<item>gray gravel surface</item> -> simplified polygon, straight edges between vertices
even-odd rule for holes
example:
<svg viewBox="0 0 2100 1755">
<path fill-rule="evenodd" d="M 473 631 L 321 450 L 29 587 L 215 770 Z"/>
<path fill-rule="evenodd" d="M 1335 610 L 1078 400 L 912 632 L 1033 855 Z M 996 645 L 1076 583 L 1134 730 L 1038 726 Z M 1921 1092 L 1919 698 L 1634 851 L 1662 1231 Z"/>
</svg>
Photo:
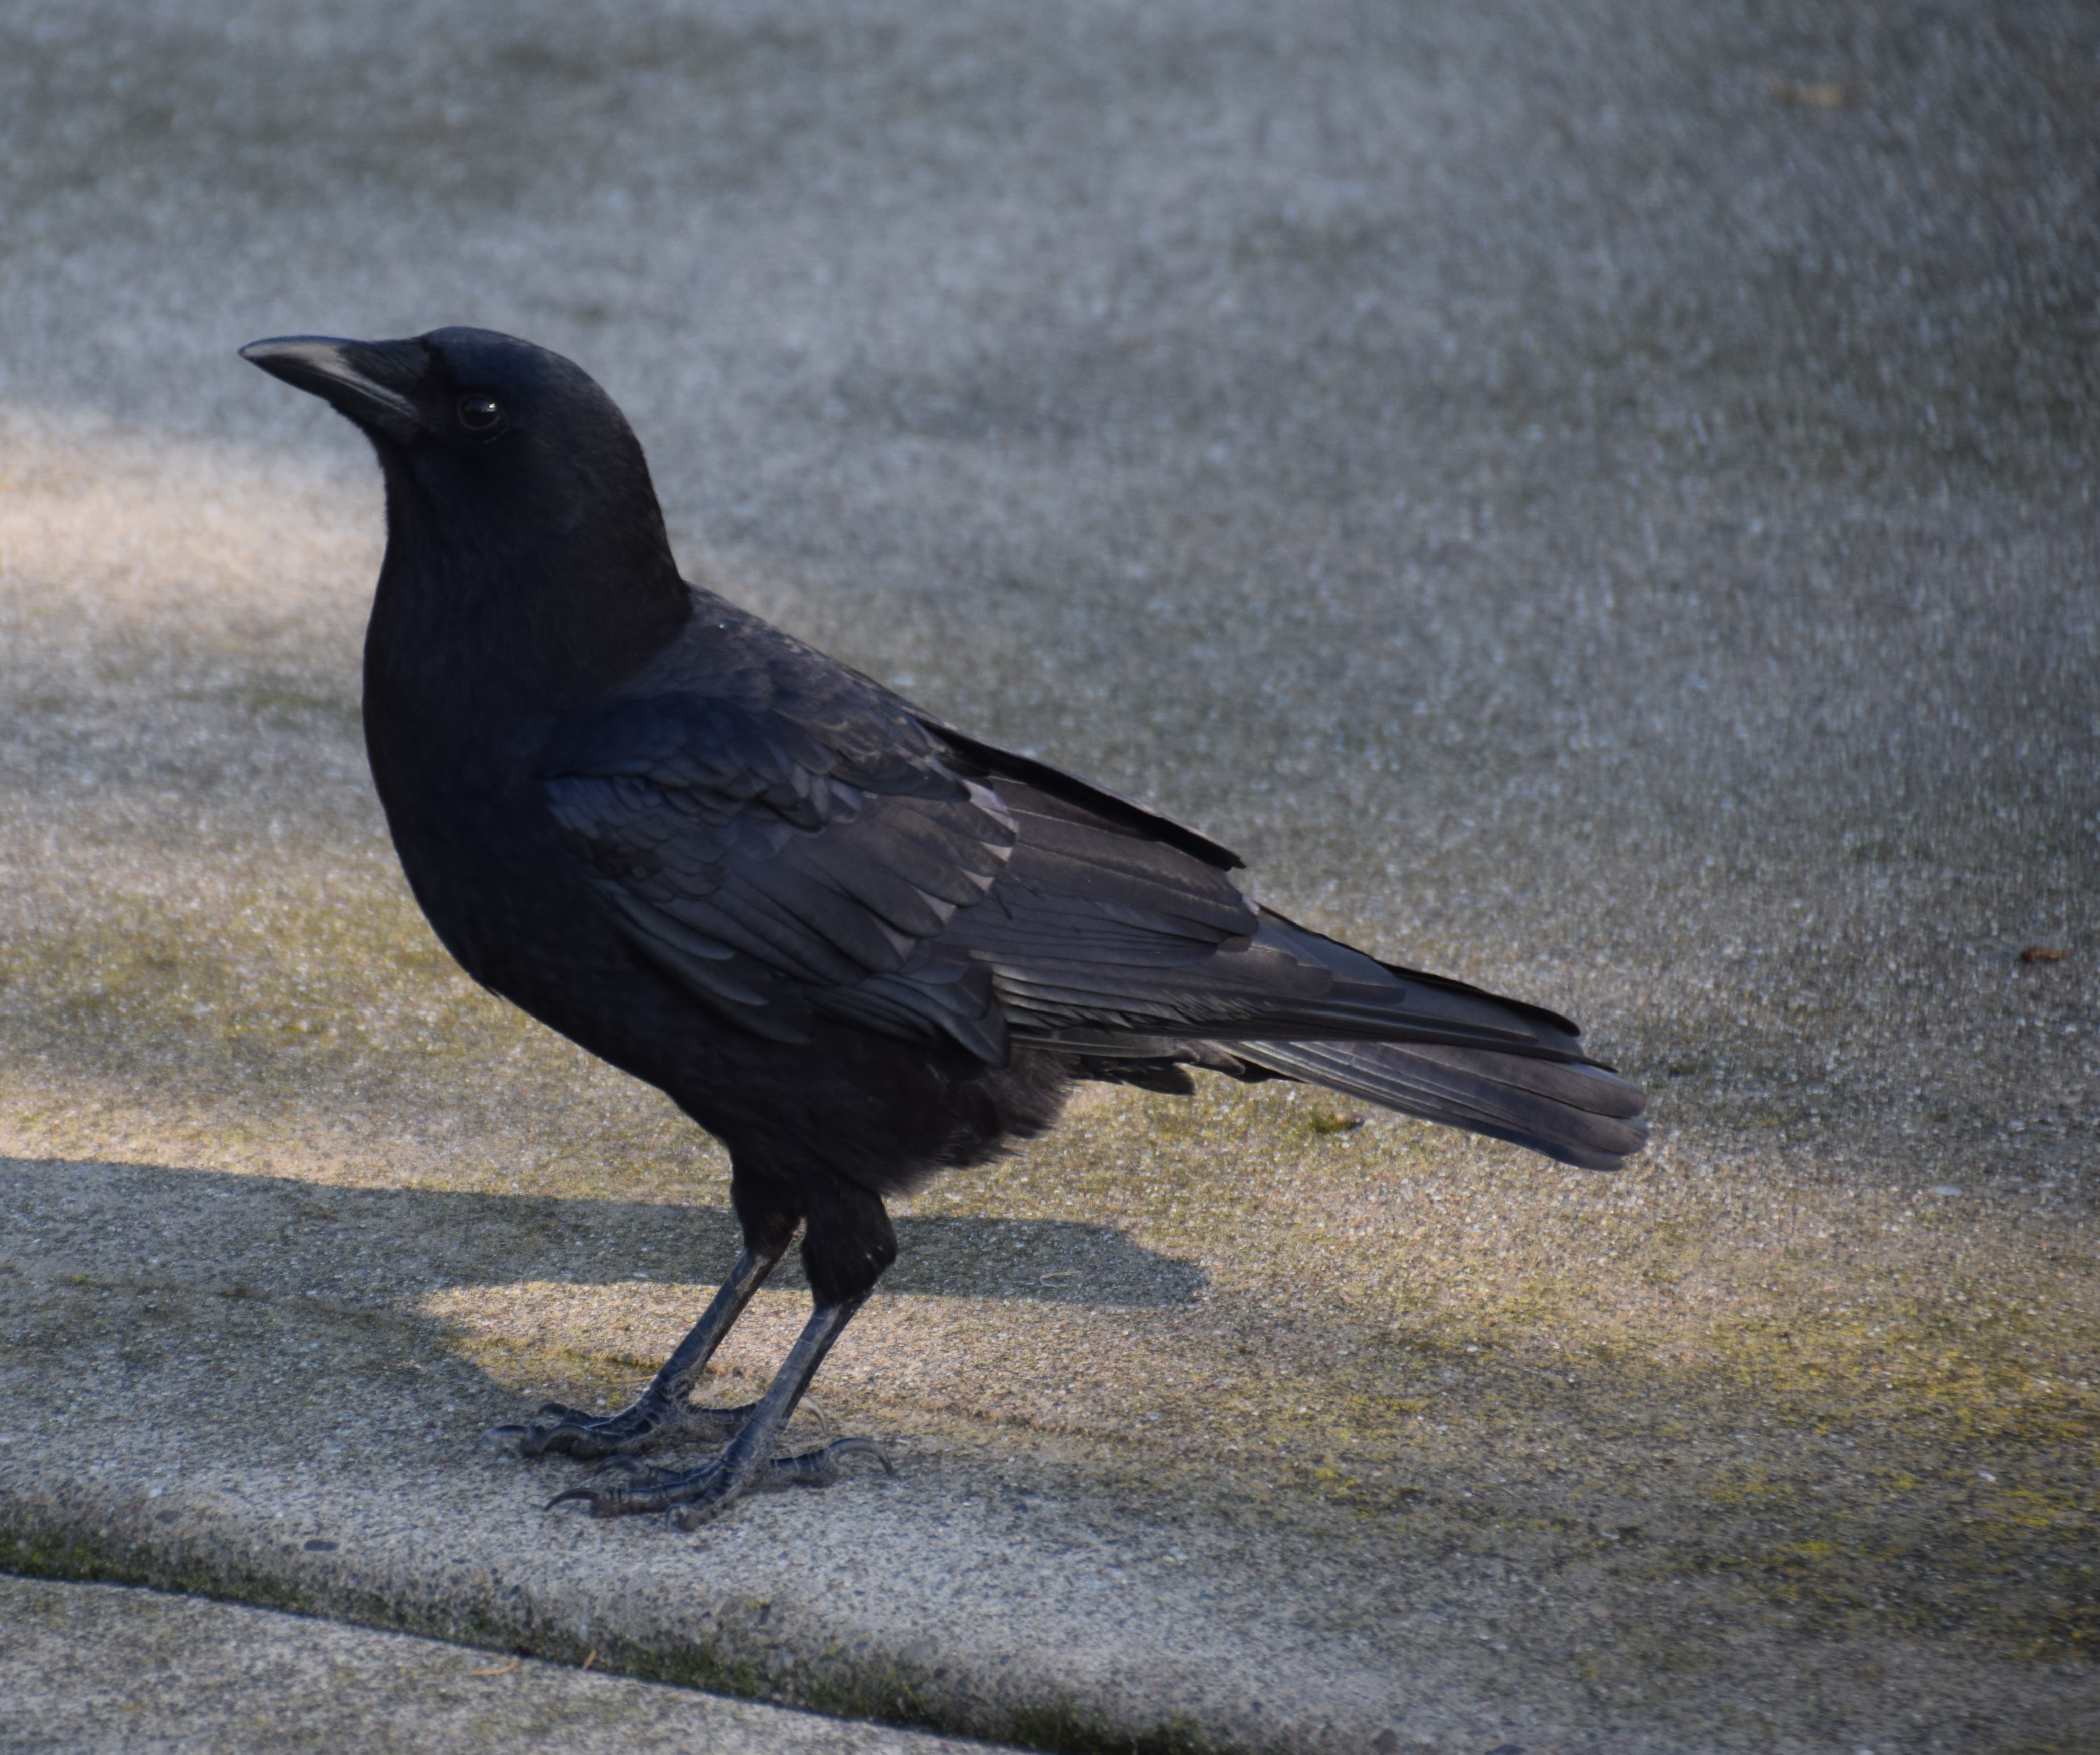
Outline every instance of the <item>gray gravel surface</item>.
<svg viewBox="0 0 2100 1755">
<path fill-rule="evenodd" d="M 1396 4 L 152 4 L 0 5 L 0 1551 L 14 1567 L 208 1587 L 289 1605 L 600 1664 L 1055 1747 L 1176 1735 L 1232 1748 L 2073 1749 L 2098 1738 L 2100 1087 L 2100 555 L 2091 501 L 2100 360 L 2100 18 L 2089 5 L 1449 0 Z M 903 1215 L 907 1255 L 819 1387 L 835 1417 L 898 1440 L 899 1476 L 757 1504 L 699 1545 L 532 1511 L 547 1476 L 466 1447 L 534 1397 L 624 1395 L 704 1299 L 729 1240 L 720 1157 L 652 1101 L 479 997 L 448 968 L 400 891 L 360 767 L 355 652 L 379 528 L 373 468 L 348 428 L 232 358 L 265 334 L 398 334 L 462 320 L 516 330 L 582 360 L 633 416 L 690 568 L 951 718 L 1146 798 L 1244 851 L 1264 900 L 1381 951 L 1568 1010 L 1653 1095 L 1657 1149 L 1614 1184 L 1280 1091 L 1104 1099 L 1012 1165 L 938 1185 Z M 763 1371 L 796 1320 L 792 1290 L 768 1293 L 724 1374 Z"/>
</svg>

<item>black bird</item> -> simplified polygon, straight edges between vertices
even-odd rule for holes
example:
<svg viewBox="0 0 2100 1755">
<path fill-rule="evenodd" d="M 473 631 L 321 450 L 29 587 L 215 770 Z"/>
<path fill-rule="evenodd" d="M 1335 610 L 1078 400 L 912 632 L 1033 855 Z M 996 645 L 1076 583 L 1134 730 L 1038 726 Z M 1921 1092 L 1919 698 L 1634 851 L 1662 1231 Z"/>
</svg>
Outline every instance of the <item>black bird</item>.
<svg viewBox="0 0 2100 1755">
<path fill-rule="evenodd" d="M 374 781 L 409 883 L 439 937 L 473 978 L 602 1059 L 660 1089 L 729 1150 L 744 1250 L 703 1316 L 633 1407 L 602 1418 L 554 1404 L 510 1434 L 525 1453 L 613 1458 L 624 1479 L 563 1494 L 602 1515 L 661 1509 L 695 1527 L 754 1486 L 826 1483 L 863 1439 L 777 1459 L 773 1444 L 828 1351 L 897 1253 L 883 1199 L 1047 1129 L 1075 1079 L 1189 1092 L 1189 1068 L 1304 1081 L 1592 1169 L 1612 1169 L 1643 1144 L 1643 1093 L 1579 1052 L 1576 1026 L 1551 1012 L 1376 960 L 1248 902 L 1226 874 L 1242 861 L 1202 835 L 1050 765 L 975 739 L 679 575 L 640 443 L 607 393 L 566 358 L 498 333 L 455 327 L 377 343 L 302 336 L 255 342 L 242 356 L 336 408 L 369 436 L 384 474 L 388 539 L 364 652 L 364 725 Z M 735 1410 L 695 1407 L 687 1392 L 799 1229 L 814 1314 L 761 1400 Z M 713 1461 L 677 1474 L 632 1460 L 668 1439 L 726 1441 Z"/>
</svg>

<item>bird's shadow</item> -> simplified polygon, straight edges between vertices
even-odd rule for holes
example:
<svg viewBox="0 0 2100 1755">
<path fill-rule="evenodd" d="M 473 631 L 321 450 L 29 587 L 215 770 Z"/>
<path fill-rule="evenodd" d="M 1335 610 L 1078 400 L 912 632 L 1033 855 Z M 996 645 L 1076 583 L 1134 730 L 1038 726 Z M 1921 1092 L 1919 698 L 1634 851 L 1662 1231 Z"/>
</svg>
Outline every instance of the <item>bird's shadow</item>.
<svg viewBox="0 0 2100 1755">
<path fill-rule="evenodd" d="M 284 1178 L 133 1164 L 0 1158 L 0 1213 L 19 1251 L 120 1278 L 180 1277 L 214 1285 L 363 1302 L 465 1285 L 544 1281 L 596 1284 L 646 1280 L 715 1284 L 726 1271 L 742 1240 L 733 1213 L 719 1206 L 431 1190 L 347 1187 Z M 1065 1221 L 902 1214 L 896 1222 L 900 1256 L 881 1284 L 885 1292 L 1101 1306 L 1166 1306 L 1192 1303 L 1208 1282 L 1199 1265 L 1153 1252 L 1111 1227 Z M 792 1255 L 771 1281 L 777 1289 L 804 1284 Z"/>
</svg>

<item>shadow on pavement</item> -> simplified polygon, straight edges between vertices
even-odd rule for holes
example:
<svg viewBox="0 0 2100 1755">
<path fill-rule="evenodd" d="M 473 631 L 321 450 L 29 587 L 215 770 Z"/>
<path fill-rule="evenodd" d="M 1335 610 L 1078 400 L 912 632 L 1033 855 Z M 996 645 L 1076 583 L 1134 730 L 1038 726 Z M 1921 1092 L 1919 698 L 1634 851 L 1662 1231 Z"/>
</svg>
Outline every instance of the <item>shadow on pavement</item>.
<svg viewBox="0 0 2100 1755">
<path fill-rule="evenodd" d="M 148 1165 L 0 1159 L 0 1198 L 12 1252 L 79 1259 L 99 1277 L 181 1278 L 365 1303 L 466 1284 L 541 1280 L 588 1284 L 644 1280 L 717 1283 L 741 1244 L 736 1222 L 727 1209 L 604 1200 L 339 1187 L 281 1178 Z M 882 1284 L 888 1292 L 966 1297 L 1021 1299 L 1083 1306 L 1166 1306 L 1193 1303 L 1208 1282 L 1197 1264 L 1156 1253 L 1110 1227 L 1070 1222 L 902 1215 L 896 1221 L 901 1256 Z M 800 1266 L 791 1255 L 770 1283 L 776 1290 L 801 1288 Z"/>
</svg>

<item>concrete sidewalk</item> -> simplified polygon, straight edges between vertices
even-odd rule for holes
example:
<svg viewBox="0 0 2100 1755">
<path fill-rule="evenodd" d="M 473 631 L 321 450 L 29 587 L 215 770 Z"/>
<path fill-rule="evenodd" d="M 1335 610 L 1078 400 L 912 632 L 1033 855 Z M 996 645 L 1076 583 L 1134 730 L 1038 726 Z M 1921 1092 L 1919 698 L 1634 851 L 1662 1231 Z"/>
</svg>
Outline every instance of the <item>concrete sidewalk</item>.
<svg viewBox="0 0 2100 1755">
<path fill-rule="evenodd" d="M 551 1748 L 592 1755 L 704 1751 L 721 1755 L 990 1755 L 990 1747 L 845 1722 L 585 1672 L 515 1655 L 492 1659 L 452 1645 L 255 1609 L 107 1585 L 63 1585 L 0 1576 L 0 1685 L 9 1703 L 0 1749 L 208 1752 L 214 1755 L 274 1755 L 286 1750 L 392 1748 L 443 1754 Z"/>
<path fill-rule="evenodd" d="M 109 5 L 0 8 L 0 1565 L 51 1578 L 141 1582 L 844 1714 L 1052 1749 L 2069 1750 L 2100 1741 L 2096 1191 L 2100 555 L 2091 503 L 2100 239 L 2100 26 L 2089 8 L 1582 4 L 901 6 Z M 267 333 L 403 334 L 454 320 L 516 329 L 580 358 L 634 415 L 690 568 L 955 720 L 1137 793 L 1244 851 L 1264 900 L 1387 954 L 1566 1010 L 1654 1097 L 1657 1149 L 1612 1180 L 1275 1088 L 1094 1095 L 1051 1140 L 902 1205 L 903 1258 L 818 1381 L 824 1413 L 889 1445 L 898 1471 L 754 1502 L 697 1537 L 540 1509 L 578 1470 L 488 1451 L 478 1435 L 545 1398 L 621 1399 L 690 1321 L 732 1248 L 721 1156 L 660 1103 L 472 989 L 429 936 L 399 882 L 362 767 L 355 665 L 380 537 L 375 473 L 349 430 L 232 357 Z M 734 1398 L 799 1320 L 792 1284 L 767 1292 L 708 1389 Z"/>
</svg>

